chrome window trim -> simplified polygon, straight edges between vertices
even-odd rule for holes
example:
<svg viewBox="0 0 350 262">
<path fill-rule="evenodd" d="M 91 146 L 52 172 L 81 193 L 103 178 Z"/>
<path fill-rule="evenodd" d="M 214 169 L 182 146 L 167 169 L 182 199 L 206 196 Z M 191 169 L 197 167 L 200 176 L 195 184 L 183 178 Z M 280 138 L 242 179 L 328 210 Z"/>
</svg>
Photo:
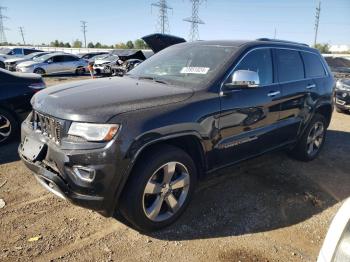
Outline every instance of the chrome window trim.
<svg viewBox="0 0 350 262">
<path fill-rule="evenodd" d="M 253 48 L 244 54 L 242 58 L 240 59 L 229 73 L 222 82 L 220 86 L 220 93 L 222 92 L 224 84 L 227 80 L 232 74 L 245 57 L 250 53 L 256 50 L 263 49 L 277 49 L 290 50 L 299 52 L 303 52 L 310 53 L 314 55 L 319 56 L 318 55 L 310 51 L 297 49 L 284 47 L 275 47 L 268 46 L 264 47 L 257 47 Z M 267 85 L 258 86 L 261 87 L 268 86 L 276 84 L 286 84 L 299 81 L 310 80 L 319 78 L 328 77 L 329 75 L 328 71 L 322 60 L 318 57 L 323 67 L 325 72 L 325 76 L 313 77 L 307 77 L 300 79 L 288 81 L 281 82 L 277 81 L 276 83 L 272 83 Z M 273 70 L 274 72 L 274 67 Z"/>
</svg>

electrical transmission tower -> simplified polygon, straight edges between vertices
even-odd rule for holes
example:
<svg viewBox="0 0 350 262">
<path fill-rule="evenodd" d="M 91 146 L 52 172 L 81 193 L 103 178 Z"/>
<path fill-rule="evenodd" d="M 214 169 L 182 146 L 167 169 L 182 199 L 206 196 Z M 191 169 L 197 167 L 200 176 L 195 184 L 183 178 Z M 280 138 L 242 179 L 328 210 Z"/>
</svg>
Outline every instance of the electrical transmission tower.
<svg viewBox="0 0 350 262">
<path fill-rule="evenodd" d="M 23 27 L 19 27 L 19 30 L 22 37 L 23 43 L 25 45 L 26 45 L 24 37 L 24 28 Z"/>
<path fill-rule="evenodd" d="M 315 30 L 314 45 L 315 46 L 317 42 L 317 36 L 318 32 L 319 22 L 321 7 L 321 1 L 319 1 L 319 3 L 317 7 L 316 8 L 315 23 Z"/>
<path fill-rule="evenodd" d="M 82 31 L 84 35 L 84 45 L 85 49 L 87 47 L 86 42 L 86 35 L 87 29 L 86 31 L 87 26 L 87 22 L 85 21 L 81 21 L 82 25 L 81 24 Z"/>
<path fill-rule="evenodd" d="M 6 10 L 6 7 L 4 7 L 0 6 L 0 44 L 3 43 L 7 42 L 6 36 L 4 31 L 8 29 L 4 27 L 4 20 L 8 18 L 9 17 L 7 17 L 3 15 L 3 11 Z"/>
<path fill-rule="evenodd" d="M 166 0 L 159 0 L 158 2 L 150 4 L 152 5 L 150 6 L 154 6 L 159 8 L 158 18 L 157 27 L 156 31 L 162 34 L 168 33 L 170 32 L 169 27 L 168 14 L 168 10 L 172 10 L 172 8 L 168 5 Z"/>
<path fill-rule="evenodd" d="M 199 5 L 204 1 L 202 0 L 190 0 L 192 3 L 192 16 L 188 18 L 182 19 L 185 21 L 191 23 L 191 27 L 190 31 L 189 40 L 192 41 L 199 40 L 199 34 L 198 25 L 200 24 L 204 24 L 204 22 L 200 19 L 198 14 L 199 10 Z"/>
</svg>

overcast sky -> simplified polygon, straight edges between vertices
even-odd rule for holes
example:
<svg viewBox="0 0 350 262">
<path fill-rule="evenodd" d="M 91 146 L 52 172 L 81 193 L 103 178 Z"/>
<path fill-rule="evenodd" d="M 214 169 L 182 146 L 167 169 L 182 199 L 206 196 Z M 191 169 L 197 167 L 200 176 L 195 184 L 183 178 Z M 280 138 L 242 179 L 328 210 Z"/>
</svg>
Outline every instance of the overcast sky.
<svg viewBox="0 0 350 262">
<path fill-rule="evenodd" d="M 10 18 L 5 21 L 5 26 L 10 29 L 6 34 L 8 42 L 21 42 L 18 26 L 24 26 L 26 42 L 35 44 L 48 43 L 56 39 L 66 42 L 71 42 L 76 39 L 82 40 L 83 36 L 80 27 L 80 21 L 85 19 L 88 23 L 87 41 L 100 42 L 109 45 L 136 39 L 156 31 L 157 17 L 158 12 L 157 8 L 151 6 L 152 0 L 73 0 L 0 0 L 0 5 L 8 7 L 4 14 Z M 314 36 L 315 10 L 318 0 L 208 0 L 200 6 L 199 14 L 205 24 L 199 26 L 200 39 L 255 39 L 261 37 L 273 37 L 275 28 L 277 32 L 277 38 L 302 42 L 312 44 Z M 334 44 L 350 44 L 350 0 L 322 0 L 318 42 Z M 191 15 L 191 4 L 189 0 L 168 0 L 168 4 L 174 9 L 169 10 L 169 19 L 170 33 L 176 35 L 188 38 L 189 34 L 190 24 L 182 20 Z"/>
</svg>

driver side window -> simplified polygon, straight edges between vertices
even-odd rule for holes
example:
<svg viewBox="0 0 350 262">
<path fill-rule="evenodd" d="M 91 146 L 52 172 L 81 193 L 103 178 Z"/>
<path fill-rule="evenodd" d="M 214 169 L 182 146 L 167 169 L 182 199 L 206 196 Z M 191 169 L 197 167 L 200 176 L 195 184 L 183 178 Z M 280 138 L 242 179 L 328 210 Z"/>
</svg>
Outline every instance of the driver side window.
<svg viewBox="0 0 350 262">
<path fill-rule="evenodd" d="M 235 69 L 233 73 L 238 70 L 246 70 L 253 71 L 257 73 L 258 73 L 260 81 L 260 85 L 268 85 L 273 83 L 273 68 L 272 63 L 271 50 L 266 48 L 267 49 L 259 49 L 252 51 L 245 56 Z"/>
</svg>

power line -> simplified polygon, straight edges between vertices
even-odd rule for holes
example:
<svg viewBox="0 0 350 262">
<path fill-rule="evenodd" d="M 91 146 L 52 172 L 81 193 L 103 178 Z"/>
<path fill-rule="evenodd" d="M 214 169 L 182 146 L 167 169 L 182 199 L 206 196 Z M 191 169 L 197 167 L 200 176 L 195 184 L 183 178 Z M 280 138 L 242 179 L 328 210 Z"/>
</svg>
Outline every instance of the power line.
<svg viewBox="0 0 350 262">
<path fill-rule="evenodd" d="M 87 26 L 87 22 L 85 21 L 81 21 L 82 25 L 81 24 L 82 31 L 84 35 L 84 45 L 85 49 L 87 47 L 86 42 L 86 35 L 87 29 L 86 31 Z"/>
<path fill-rule="evenodd" d="M 192 16 L 188 18 L 182 19 L 185 21 L 191 23 L 191 27 L 189 36 L 189 40 L 192 41 L 199 40 L 199 32 L 198 25 L 200 24 L 204 24 L 204 23 L 199 17 L 199 5 L 204 1 L 202 0 L 190 0 L 192 3 Z"/>
<path fill-rule="evenodd" d="M 172 8 L 168 5 L 166 0 L 158 0 L 160 1 L 151 4 L 152 8 L 154 6 L 159 8 L 157 26 L 156 31 L 163 34 L 168 33 L 170 32 L 169 27 L 168 14 L 168 10 L 172 10 Z"/>
<path fill-rule="evenodd" d="M 19 27 L 19 30 L 21 34 L 24 46 L 25 45 L 26 45 L 24 37 L 24 28 L 23 27 Z"/>
<path fill-rule="evenodd" d="M 3 15 L 3 11 L 7 9 L 6 7 L 0 6 L 0 43 L 4 43 L 7 42 L 6 36 L 4 31 L 9 29 L 5 28 L 4 24 L 4 20 L 8 18 L 9 17 L 7 17 Z"/>
<path fill-rule="evenodd" d="M 314 45 L 315 46 L 317 42 L 317 36 L 318 32 L 319 22 L 321 7 L 321 1 L 319 1 L 318 7 L 316 7 L 315 23 L 315 30 Z"/>
</svg>

